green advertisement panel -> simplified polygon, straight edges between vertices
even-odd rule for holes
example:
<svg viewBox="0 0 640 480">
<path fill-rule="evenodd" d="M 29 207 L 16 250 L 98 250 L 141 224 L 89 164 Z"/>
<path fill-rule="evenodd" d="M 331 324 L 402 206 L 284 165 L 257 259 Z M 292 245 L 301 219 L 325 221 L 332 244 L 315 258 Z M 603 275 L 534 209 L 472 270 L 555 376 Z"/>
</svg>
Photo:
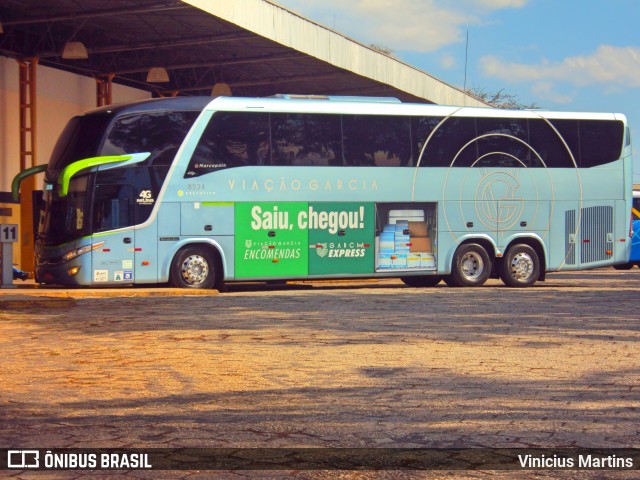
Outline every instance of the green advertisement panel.
<svg viewBox="0 0 640 480">
<path fill-rule="evenodd" d="M 300 225 L 300 219 L 308 212 L 308 204 L 304 202 L 264 202 L 260 203 L 235 203 L 235 224 L 236 228 L 235 245 L 235 270 L 236 278 L 301 277 L 307 276 L 309 251 L 307 225 Z"/>
<path fill-rule="evenodd" d="M 337 274 L 372 274 L 374 270 L 375 250 L 374 242 L 375 228 L 375 209 L 373 203 L 352 203 L 323 202 L 319 203 L 310 203 L 306 215 L 302 214 L 301 223 L 306 224 L 309 231 L 309 275 Z"/>
</svg>

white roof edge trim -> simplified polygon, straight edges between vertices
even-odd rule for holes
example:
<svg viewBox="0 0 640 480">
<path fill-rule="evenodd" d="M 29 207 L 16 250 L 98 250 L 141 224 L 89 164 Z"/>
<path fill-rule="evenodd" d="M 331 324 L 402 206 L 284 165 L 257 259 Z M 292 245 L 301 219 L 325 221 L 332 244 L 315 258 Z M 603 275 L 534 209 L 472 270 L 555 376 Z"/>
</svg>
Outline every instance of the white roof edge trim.
<svg viewBox="0 0 640 480">
<path fill-rule="evenodd" d="M 364 77 L 389 85 L 420 98 L 442 105 L 465 106 L 489 106 L 483 102 L 457 88 L 451 86 L 420 70 L 392 57 L 383 54 L 315 22 L 309 20 L 276 4 L 266 0 L 228 0 L 222 1 L 200 0 L 181 0 L 186 3 L 278 43 Z"/>
<path fill-rule="evenodd" d="M 307 100 L 287 99 L 268 97 L 264 98 L 240 97 L 216 97 L 205 107 L 205 111 L 242 111 L 296 113 L 313 113 L 407 115 L 445 116 L 454 113 L 454 117 L 520 118 L 527 119 L 545 118 L 550 119 L 605 120 L 622 120 L 626 125 L 626 118 L 623 114 L 581 112 L 564 112 L 528 110 L 513 110 L 490 108 L 486 107 L 482 108 L 474 107 L 462 108 L 443 105 L 410 103 L 356 102 L 333 100 Z"/>
</svg>

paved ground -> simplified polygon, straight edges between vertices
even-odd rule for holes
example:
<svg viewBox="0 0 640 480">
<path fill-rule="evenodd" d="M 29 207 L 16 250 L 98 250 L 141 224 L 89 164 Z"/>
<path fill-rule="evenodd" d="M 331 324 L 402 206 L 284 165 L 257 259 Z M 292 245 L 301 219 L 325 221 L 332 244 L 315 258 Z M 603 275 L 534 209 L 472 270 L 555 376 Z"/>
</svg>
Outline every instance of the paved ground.
<svg viewBox="0 0 640 480">
<path fill-rule="evenodd" d="M 46 448 L 171 447 L 640 447 L 638 411 L 640 407 L 640 325 L 637 306 L 640 271 L 603 270 L 549 275 L 547 281 L 529 289 L 508 289 L 496 280 L 479 289 L 409 288 L 394 280 L 301 284 L 267 287 L 254 285 L 231 287 L 229 293 L 206 292 L 188 295 L 172 289 L 76 290 L 22 288 L 0 290 L 0 447 Z M 637 478 L 637 472 L 325 472 L 153 472 L 129 472 L 133 478 L 581 478 Z M 84 478 L 85 472 L 4 472 L 20 478 Z"/>
</svg>

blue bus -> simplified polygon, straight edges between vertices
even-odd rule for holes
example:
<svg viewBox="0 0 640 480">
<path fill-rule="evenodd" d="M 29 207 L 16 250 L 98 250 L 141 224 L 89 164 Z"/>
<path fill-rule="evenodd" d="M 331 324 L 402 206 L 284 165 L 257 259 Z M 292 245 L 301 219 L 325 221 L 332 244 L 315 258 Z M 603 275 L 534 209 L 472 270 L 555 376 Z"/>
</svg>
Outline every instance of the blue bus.
<svg viewBox="0 0 640 480">
<path fill-rule="evenodd" d="M 640 189 L 634 189 L 633 194 L 633 201 L 631 226 L 633 233 L 632 244 L 632 248 L 629 262 L 622 264 L 615 265 L 614 268 L 621 270 L 629 270 L 635 265 L 640 268 Z"/>
<path fill-rule="evenodd" d="M 47 164 L 18 174 L 12 186 L 17 194 L 22 178 L 44 170 L 45 176 L 37 240 L 35 273 L 38 283 L 86 286 L 169 283 L 184 288 L 223 288 L 225 282 L 374 277 L 400 277 L 408 286 L 433 286 L 444 280 L 448 286 L 480 286 L 493 276 L 511 287 L 529 287 L 550 272 L 626 264 L 630 258 L 629 213 L 632 207 L 632 164 L 630 138 L 625 115 L 508 110 L 402 103 L 390 98 L 280 96 L 267 98 L 191 97 L 156 99 L 97 109 L 70 119 Z"/>
</svg>

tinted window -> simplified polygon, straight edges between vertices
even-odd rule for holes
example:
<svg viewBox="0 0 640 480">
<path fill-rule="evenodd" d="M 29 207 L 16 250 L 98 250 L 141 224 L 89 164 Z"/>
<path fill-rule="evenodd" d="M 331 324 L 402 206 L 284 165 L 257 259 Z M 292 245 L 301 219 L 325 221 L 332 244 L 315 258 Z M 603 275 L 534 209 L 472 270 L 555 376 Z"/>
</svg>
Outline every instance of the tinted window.
<svg viewBox="0 0 640 480">
<path fill-rule="evenodd" d="M 568 150 L 554 129 L 544 119 L 531 119 L 529 122 L 529 142 L 534 151 L 538 154 L 547 168 L 573 168 L 574 164 Z"/>
<path fill-rule="evenodd" d="M 170 165 L 189 130 L 197 117 L 198 112 L 151 112 L 124 116 L 116 119 L 107 136 L 99 155 L 121 155 L 129 153 L 150 152 L 151 156 L 146 160 L 144 164 L 163 165 Z"/>
<path fill-rule="evenodd" d="M 477 136 L 474 118 L 458 117 L 454 117 L 446 120 L 434 133 L 426 147 L 423 157 L 421 161 L 421 166 L 451 166 L 462 167 L 470 166 L 478 159 L 477 145 L 473 141 Z"/>
<path fill-rule="evenodd" d="M 268 165 L 271 161 L 271 153 L 269 137 L 269 113 L 237 112 L 217 112 L 212 116 L 199 141 L 185 173 L 185 178 L 198 176 L 222 169 L 227 168 L 251 165 Z"/>
<path fill-rule="evenodd" d="M 76 161 L 97 156 L 99 147 L 108 124 L 110 117 L 106 115 L 90 115 L 88 116 L 80 116 L 72 118 L 68 123 L 57 141 L 53 151 L 49 165 L 51 170 L 59 170 Z"/>
<path fill-rule="evenodd" d="M 346 163 L 351 166 L 406 166 L 412 164 L 411 134 L 410 117 L 361 115 L 346 116 L 346 114 L 343 118 L 343 138 Z"/>
<path fill-rule="evenodd" d="M 528 120 L 515 118 L 476 118 L 476 124 L 478 139 L 476 143 L 478 158 L 473 166 L 480 167 L 523 167 L 542 166 L 536 156 L 532 154 L 531 150 L 528 146 L 529 135 Z"/>
<path fill-rule="evenodd" d="M 151 213 L 169 168 L 168 166 L 145 166 L 136 165 L 129 167 L 111 169 L 97 172 L 93 211 L 93 231 L 97 232 L 139 224 L 147 220 Z"/>
<path fill-rule="evenodd" d="M 624 139 L 624 126 L 622 122 L 618 121 L 588 120 L 582 120 L 580 123 L 580 149 L 581 167 L 587 168 L 611 162 L 620 158 L 622 148 Z"/>
<path fill-rule="evenodd" d="M 624 130 L 622 122 L 601 120 L 553 120 L 552 122 L 569 145 L 580 167 L 587 168 L 612 162 L 620 158 L 624 137 Z"/>
<path fill-rule="evenodd" d="M 312 165 L 316 166 L 343 165 L 342 153 L 340 116 L 336 115 L 310 114 L 279 114 L 271 114 L 272 141 L 273 149 L 272 164 L 277 165 Z"/>
<path fill-rule="evenodd" d="M 552 125 L 556 128 L 568 146 L 574 158 L 577 165 L 580 166 L 580 144 L 579 125 L 578 120 L 551 120 Z M 551 166 L 558 166 L 552 160 Z M 561 165 L 564 166 L 573 166 L 573 161 L 568 165 Z"/>
<path fill-rule="evenodd" d="M 98 184 L 95 189 L 93 211 L 93 232 L 100 232 L 135 225 L 134 202 L 134 188 L 130 185 L 104 185 Z"/>
<path fill-rule="evenodd" d="M 82 236 L 89 234 L 88 210 L 89 204 L 87 192 L 90 184 L 90 175 L 80 175 L 71 178 L 67 195 L 63 197 L 49 193 L 46 196 L 48 200 L 46 220 L 48 224 L 44 226 L 45 242 L 49 245 L 58 245 L 62 243 L 71 241 Z"/>
<path fill-rule="evenodd" d="M 442 121 L 442 117 L 413 117 L 411 129 L 412 131 L 412 145 L 413 157 L 417 163 L 420 158 L 425 143 L 438 124 Z"/>
</svg>

